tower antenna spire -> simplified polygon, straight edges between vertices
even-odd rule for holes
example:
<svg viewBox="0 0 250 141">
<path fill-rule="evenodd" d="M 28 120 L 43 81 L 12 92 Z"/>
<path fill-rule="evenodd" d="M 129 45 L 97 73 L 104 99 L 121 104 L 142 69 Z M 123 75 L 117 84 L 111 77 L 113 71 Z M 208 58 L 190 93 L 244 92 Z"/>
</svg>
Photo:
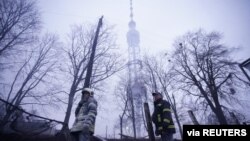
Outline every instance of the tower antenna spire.
<svg viewBox="0 0 250 141">
<path fill-rule="evenodd" d="M 133 19 L 133 2 L 134 1 L 130 0 L 130 14 L 131 22 Z"/>
</svg>

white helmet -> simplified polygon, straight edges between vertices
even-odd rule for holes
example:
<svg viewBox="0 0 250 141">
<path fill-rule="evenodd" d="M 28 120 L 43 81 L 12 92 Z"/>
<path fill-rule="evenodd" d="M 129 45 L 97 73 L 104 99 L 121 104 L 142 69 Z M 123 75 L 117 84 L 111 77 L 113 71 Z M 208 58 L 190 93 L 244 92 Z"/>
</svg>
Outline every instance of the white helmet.
<svg viewBox="0 0 250 141">
<path fill-rule="evenodd" d="M 82 94 L 84 94 L 84 92 L 88 92 L 91 96 L 94 94 L 93 90 L 89 88 L 85 88 L 82 90 Z"/>
</svg>

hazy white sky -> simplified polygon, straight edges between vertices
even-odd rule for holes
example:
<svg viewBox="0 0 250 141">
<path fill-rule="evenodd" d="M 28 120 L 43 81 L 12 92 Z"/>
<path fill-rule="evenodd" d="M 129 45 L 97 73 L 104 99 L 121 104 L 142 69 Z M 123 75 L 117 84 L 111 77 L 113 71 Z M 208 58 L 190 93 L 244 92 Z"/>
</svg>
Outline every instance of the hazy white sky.
<svg viewBox="0 0 250 141">
<path fill-rule="evenodd" d="M 193 31 L 203 27 L 207 32 L 216 31 L 223 33 L 224 38 L 223 42 L 231 47 L 242 47 L 242 50 L 235 52 L 235 56 L 242 61 L 250 57 L 250 0 L 133 0 L 134 15 L 134 19 L 137 25 L 137 29 L 140 33 L 140 46 L 143 53 L 145 52 L 156 53 L 170 48 L 175 38 L 189 31 Z M 44 30 L 50 32 L 59 34 L 62 41 L 70 30 L 70 26 L 74 24 L 89 23 L 96 23 L 102 14 L 104 17 L 104 24 L 107 22 L 112 25 L 116 25 L 115 30 L 118 36 L 118 43 L 122 49 L 127 49 L 126 34 L 128 30 L 129 15 L 130 13 L 129 8 L 130 4 L 129 0 L 39 0 L 39 8 L 41 8 Z M 110 130 L 113 126 L 113 120 L 118 118 L 118 115 L 114 114 L 113 109 L 107 108 L 104 115 L 101 115 L 97 122 L 99 126 L 96 133 L 104 136 L 106 125 L 109 125 L 109 133 L 112 134 L 114 130 Z M 106 103 L 113 102 L 113 98 L 108 98 Z"/>
<path fill-rule="evenodd" d="M 250 50 L 250 32 L 249 28 L 250 22 L 250 0 L 153 0 L 133 0 L 134 14 L 134 18 L 137 24 L 137 28 L 141 36 L 141 45 L 142 50 L 148 49 L 151 52 L 157 52 L 162 49 L 169 48 L 172 44 L 174 39 L 188 31 L 192 31 L 203 27 L 206 31 L 218 31 L 224 34 L 224 42 L 230 46 L 239 46 L 243 47 L 242 55 L 243 55 L 242 59 L 248 58 Z M 71 25 L 85 23 L 96 23 L 101 15 L 104 15 L 104 20 L 111 24 L 116 25 L 115 31 L 117 31 L 118 39 L 118 43 L 123 48 L 127 48 L 126 39 L 126 32 L 128 31 L 129 13 L 129 0 L 39 0 L 40 6 L 42 13 L 42 20 L 44 24 L 44 30 L 51 32 L 55 32 L 59 34 L 63 37 L 69 32 Z"/>
</svg>

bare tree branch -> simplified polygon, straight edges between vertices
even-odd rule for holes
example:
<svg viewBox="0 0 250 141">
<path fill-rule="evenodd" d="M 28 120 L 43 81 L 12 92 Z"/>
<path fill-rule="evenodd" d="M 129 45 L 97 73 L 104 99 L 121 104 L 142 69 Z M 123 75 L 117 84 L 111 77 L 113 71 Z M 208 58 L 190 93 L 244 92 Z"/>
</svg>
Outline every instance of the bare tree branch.
<svg viewBox="0 0 250 141">
<path fill-rule="evenodd" d="M 19 46 L 19 45 L 23 45 L 27 43 L 30 43 L 34 38 L 35 32 L 39 29 L 40 25 L 40 21 L 39 17 L 40 17 L 38 10 L 36 8 L 36 2 L 34 1 L 22 0 L 2 0 L 0 3 L 0 18 L 1 16 L 0 25 L 0 57 L 2 57 L 5 53 L 5 55 L 11 50 Z"/>
</svg>

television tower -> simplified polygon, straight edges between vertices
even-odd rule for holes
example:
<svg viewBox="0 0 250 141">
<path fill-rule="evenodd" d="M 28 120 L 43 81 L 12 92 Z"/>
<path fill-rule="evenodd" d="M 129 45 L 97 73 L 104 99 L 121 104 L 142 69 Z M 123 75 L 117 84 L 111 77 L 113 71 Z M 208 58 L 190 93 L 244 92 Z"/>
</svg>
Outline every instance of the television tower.
<svg viewBox="0 0 250 141">
<path fill-rule="evenodd" d="M 128 25 L 129 26 L 129 30 L 127 33 L 128 53 L 128 60 L 129 58 L 128 64 L 128 68 L 129 84 L 128 93 L 129 105 L 130 113 L 132 113 L 132 118 L 134 134 L 134 137 L 141 137 L 143 133 L 143 129 L 145 130 L 144 124 L 143 121 L 143 103 L 146 99 L 146 89 L 143 84 L 141 71 L 142 67 L 142 64 L 140 52 L 140 47 L 139 45 L 140 41 L 140 37 L 139 33 L 136 29 L 136 24 L 133 18 L 133 9 L 132 0 L 130 0 L 130 21 Z"/>
</svg>

